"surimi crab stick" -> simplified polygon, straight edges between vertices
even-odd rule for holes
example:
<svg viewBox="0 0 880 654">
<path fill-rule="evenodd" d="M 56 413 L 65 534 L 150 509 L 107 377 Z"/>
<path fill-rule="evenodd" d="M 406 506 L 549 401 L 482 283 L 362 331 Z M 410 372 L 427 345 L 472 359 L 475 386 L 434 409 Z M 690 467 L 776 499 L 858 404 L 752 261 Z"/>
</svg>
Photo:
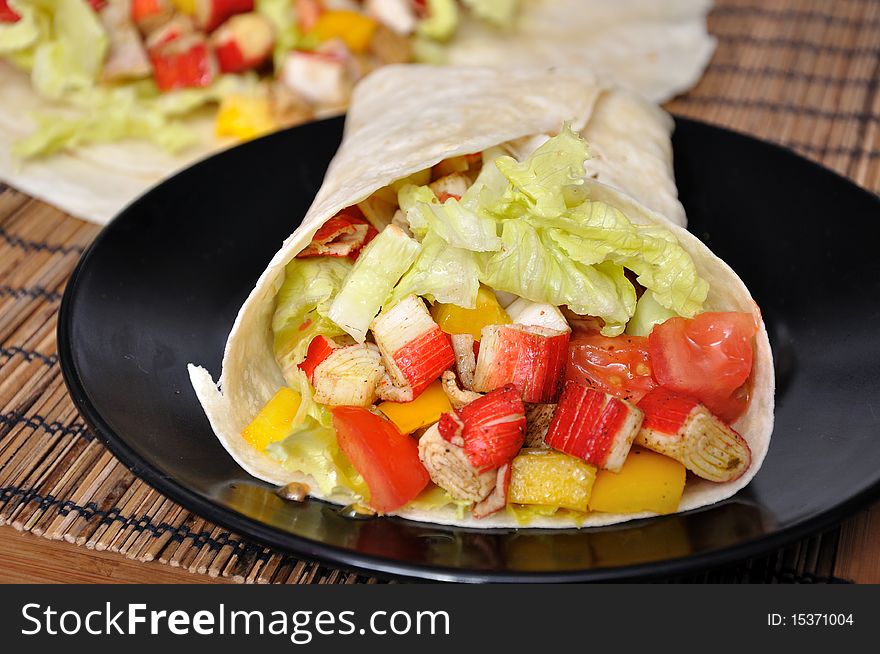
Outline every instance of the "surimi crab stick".
<svg viewBox="0 0 880 654">
<path fill-rule="evenodd" d="M 645 414 L 644 422 L 636 440 L 638 444 L 677 460 L 699 477 L 715 482 L 725 482 L 737 479 L 747 470 L 751 462 L 751 450 L 742 436 L 715 416 L 696 400 L 658 388 L 641 399 L 638 405 Z"/>
<path fill-rule="evenodd" d="M 470 462 L 481 472 L 499 467 L 511 461 L 523 444 L 526 425 L 525 410 L 516 387 L 509 385 L 479 398 L 452 413 L 446 413 L 442 415 L 438 424 L 440 435 L 452 444 L 463 448 Z"/>
<path fill-rule="evenodd" d="M 234 16 L 224 23 L 212 34 L 211 39 L 221 72 L 232 73 L 257 68 L 269 59 L 274 43 L 274 35 L 272 25 L 267 18 L 257 13 L 247 13 Z"/>
<path fill-rule="evenodd" d="M 380 314 L 373 322 L 372 329 L 377 344 L 383 356 L 383 361 L 394 384 L 403 387 L 411 387 L 415 396 L 455 363 L 455 356 L 448 337 L 431 318 L 423 300 L 414 295 L 407 297 L 388 311 Z"/>
<path fill-rule="evenodd" d="M 196 0 L 196 9 L 195 16 L 198 26 L 205 31 L 211 32 L 233 15 L 253 11 L 254 7 L 254 0 Z"/>
<path fill-rule="evenodd" d="M 379 352 L 375 345 L 365 343 L 336 349 L 315 367 L 312 380 L 315 388 L 314 401 L 330 406 L 370 406 L 376 398 L 377 388 L 384 374 Z"/>
<path fill-rule="evenodd" d="M 360 210 L 356 206 L 344 210 L 329 220 L 317 231 L 310 244 L 296 256 L 302 258 L 318 256 L 347 257 L 353 257 L 377 235 L 377 230 L 368 222 L 364 218 Z"/>
<path fill-rule="evenodd" d="M 581 459 L 600 468 L 617 471 L 621 468 L 643 421 L 643 413 L 637 407 L 626 401 L 569 380 L 565 386 L 555 413 L 543 442 L 550 447 Z"/>
<path fill-rule="evenodd" d="M 559 379 L 565 365 L 569 334 L 541 327 L 514 325 L 491 325 L 483 328 L 474 377 L 473 390 L 480 392 L 490 391 L 508 384 L 515 384 L 521 393 L 523 401 L 529 403 L 551 403 L 557 395 Z"/>
<path fill-rule="evenodd" d="M 216 76 L 217 66 L 206 39 L 199 34 L 190 34 L 176 39 L 165 45 L 151 50 L 150 57 L 153 67 L 156 84 L 163 91 L 174 89 L 210 86 Z"/>
</svg>

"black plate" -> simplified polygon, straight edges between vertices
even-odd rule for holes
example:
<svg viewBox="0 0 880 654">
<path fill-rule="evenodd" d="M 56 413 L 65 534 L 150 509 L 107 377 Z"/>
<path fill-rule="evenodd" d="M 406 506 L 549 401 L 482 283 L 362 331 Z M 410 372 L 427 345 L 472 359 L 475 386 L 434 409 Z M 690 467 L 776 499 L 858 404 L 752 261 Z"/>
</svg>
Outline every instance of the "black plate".
<svg viewBox="0 0 880 654">
<path fill-rule="evenodd" d="M 539 581 L 603 580 L 676 574 L 751 557 L 833 524 L 877 495 L 880 488 L 880 263 L 880 201 L 842 178 L 783 149 L 700 123 L 678 118 L 674 143 L 678 186 L 694 232 L 739 272 L 762 308 L 775 354 L 778 387 L 775 431 L 766 463 L 751 484 L 733 499 L 697 511 L 599 529 L 558 531 L 457 529 L 390 519 L 352 520 L 339 516 L 335 507 L 315 501 L 300 506 L 277 499 L 268 486 L 250 477 L 233 462 L 213 435 L 189 383 L 185 364 L 204 363 L 217 377 L 225 340 L 237 311 L 271 256 L 305 213 L 341 138 L 341 118 L 285 131 L 222 153 L 177 175 L 136 201 L 105 229 L 83 257 L 68 286 L 62 303 L 58 332 L 62 368 L 76 406 L 115 455 L 151 485 L 193 511 L 240 534 L 308 558 L 378 573 L 448 580 Z"/>
</svg>

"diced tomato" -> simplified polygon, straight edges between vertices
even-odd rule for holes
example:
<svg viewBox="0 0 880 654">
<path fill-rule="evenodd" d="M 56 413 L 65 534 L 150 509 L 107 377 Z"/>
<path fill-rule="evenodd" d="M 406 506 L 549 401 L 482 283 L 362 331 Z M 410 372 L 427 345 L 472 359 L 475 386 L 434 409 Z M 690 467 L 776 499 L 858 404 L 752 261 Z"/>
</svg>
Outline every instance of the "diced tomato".
<svg viewBox="0 0 880 654">
<path fill-rule="evenodd" d="M 743 414 L 748 405 L 748 391 L 746 383 L 751 372 L 753 360 L 752 340 L 758 330 L 755 319 L 751 314 L 732 312 L 707 312 L 690 319 L 672 318 L 654 327 L 648 339 L 648 350 L 650 354 L 654 379 L 667 389 L 696 398 L 721 420 L 731 423 Z"/>
<path fill-rule="evenodd" d="M 429 475 L 419 459 L 417 442 L 411 437 L 401 434 L 391 422 L 363 408 L 343 406 L 332 409 L 333 420 L 339 446 L 356 470 L 364 479 L 370 491 L 370 505 L 376 511 L 385 513 L 397 510 L 419 494 L 430 481 Z"/>
<path fill-rule="evenodd" d="M 575 381 L 583 385 L 590 386 L 614 396 L 637 402 L 657 385 L 652 375 L 651 362 L 649 357 L 647 337 L 628 336 L 606 337 L 597 332 L 574 334 L 570 340 L 568 362 L 565 374 L 565 380 Z"/>
<path fill-rule="evenodd" d="M 19 21 L 21 17 L 9 6 L 7 0 L 0 0 L 0 23 L 14 23 Z"/>
<path fill-rule="evenodd" d="M 100 12 L 107 4 L 107 0 L 87 0 L 89 4 L 95 12 Z"/>
</svg>

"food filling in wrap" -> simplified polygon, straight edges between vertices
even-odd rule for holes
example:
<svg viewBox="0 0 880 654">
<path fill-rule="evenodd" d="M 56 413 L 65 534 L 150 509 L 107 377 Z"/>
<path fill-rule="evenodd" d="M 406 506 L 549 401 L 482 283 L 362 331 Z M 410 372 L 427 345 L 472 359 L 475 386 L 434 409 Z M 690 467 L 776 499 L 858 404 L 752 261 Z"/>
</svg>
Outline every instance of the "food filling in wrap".
<svg viewBox="0 0 880 654">
<path fill-rule="evenodd" d="M 587 525 L 589 517 L 661 514 L 679 511 L 686 486 L 730 483 L 754 472 L 753 451 L 736 426 L 752 402 L 756 336 L 764 329 L 756 311 L 713 310 L 707 303 L 713 281 L 704 277 L 670 222 L 631 220 L 625 202 L 614 203 L 585 173 L 589 144 L 566 124 L 523 157 L 521 142 L 450 158 L 392 183 L 325 221 L 305 248 L 285 265 L 271 321 L 274 356 L 285 382 L 240 434 L 250 447 L 290 471 L 306 475 L 308 490 L 322 497 L 341 497 L 372 512 L 427 516 L 440 509 L 462 521 L 490 522 L 501 514 L 522 525 L 549 518 Z"/>
</svg>

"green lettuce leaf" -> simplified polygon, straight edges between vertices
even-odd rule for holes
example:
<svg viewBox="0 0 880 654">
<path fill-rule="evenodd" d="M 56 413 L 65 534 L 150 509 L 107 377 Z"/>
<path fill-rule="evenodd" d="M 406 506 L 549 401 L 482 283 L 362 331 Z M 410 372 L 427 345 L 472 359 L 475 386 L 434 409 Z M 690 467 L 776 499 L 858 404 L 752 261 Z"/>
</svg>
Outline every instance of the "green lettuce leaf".
<svg viewBox="0 0 880 654">
<path fill-rule="evenodd" d="M 656 299 L 652 291 L 646 290 L 639 299 L 637 303 L 635 312 L 632 318 L 627 325 L 626 330 L 627 334 L 633 336 L 648 336 L 656 325 L 662 323 L 671 318 L 677 316 L 674 312 L 661 305 Z"/>
<path fill-rule="evenodd" d="M 410 294 L 426 297 L 431 301 L 453 304 L 467 308 L 474 308 L 479 287 L 479 272 L 477 262 L 473 252 L 450 245 L 433 231 L 429 231 L 422 242 L 422 249 L 411 268 L 403 277 L 394 289 L 391 298 L 386 304 L 386 308 L 392 307 Z"/>
<path fill-rule="evenodd" d="M 40 112 L 31 116 L 38 126 L 31 134 L 15 143 L 12 151 L 15 156 L 25 159 L 48 155 L 59 151 L 93 143 L 110 142 L 130 138 L 147 140 L 172 153 L 177 153 L 199 142 L 196 134 L 179 119 L 229 94 L 256 92 L 255 76 L 223 76 L 208 88 L 183 89 L 160 94 L 151 80 L 142 80 L 108 88 L 96 86 L 91 88 L 71 90 L 63 99 L 70 105 L 80 110 L 76 115 Z"/>
<path fill-rule="evenodd" d="M 52 99 L 58 99 L 71 90 L 88 89 L 94 86 L 101 71 L 108 46 L 108 38 L 96 13 L 84 0 L 31 0 L 31 4 L 51 17 L 50 31 L 36 47 L 33 58 L 33 67 L 31 72 L 32 84 L 39 94 Z"/>
<path fill-rule="evenodd" d="M 595 265 L 583 265 L 569 257 L 567 253 L 544 234 L 526 221 L 506 220 L 502 226 L 502 240 L 504 245 L 500 252 L 481 256 L 480 281 L 496 291 L 506 291 L 529 300 L 557 305 L 566 305 L 575 313 L 602 317 L 606 324 L 604 332 L 608 335 L 620 334 L 635 309 L 636 297 L 634 288 L 626 278 L 622 267 L 602 263 Z"/>
<path fill-rule="evenodd" d="M 454 198 L 449 198 L 442 204 L 434 201 L 426 202 L 416 201 L 406 212 L 407 219 L 414 234 L 423 236 L 430 231 L 437 235 L 453 247 L 463 248 L 478 252 L 495 251 L 501 247 L 501 242 L 496 233 L 496 225 L 493 219 L 470 210 Z"/>
<path fill-rule="evenodd" d="M 585 141 L 566 124 L 560 134 L 541 145 L 522 163 L 509 156 L 502 156 L 495 161 L 495 165 L 509 182 L 509 187 L 503 202 L 495 210 L 505 214 L 521 207 L 532 215 L 542 217 L 556 217 L 567 210 L 565 188 L 582 185 L 585 173 L 584 162 L 589 157 Z"/>
<path fill-rule="evenodd" d="M 18 0 L 8 0 L 8 5 L 21 17 L 16 23 L 0 23 L 0 56 L 17 55 L 24 58 L 25 52 L 32 59 L 32 49 L 48 31 L 48 26 L 44 15 L 40 14 L 34 6 Z M 29 69 L 30 65 L 25 66 Z"/>
<path fill-rule="evenodd" d="M 427 18 L 420 21 L 417 27 L 417 34 L 422 37 L 436 41 L 445 41 L 451 38 L 457 28 L 459 20 L 458 8 L 454 0 L 427 0 Z"/>
<path fill-rule="evenodd" d="M 368 244 L 360 253 L 352 269 L 329 308 L 327 316 L 359 342 L 364 342 L 369 325 L 389 296 L 393 288 L 417 257 L 421 248 L 419 243 L 405 234 L 400 228 L 390 225 Z"/>
<path fill-rule="evenodd" d="M 630 270 L 661 306 L 677 315 L 690 317 L 701 311 L 709 285 L 698 276 L 693 261 L 669 230 L 659 225 L 636 225 L 622 211 L 606 203 L 590 200 L 583 183 L 587 146 L 581 137 L 565 125 L 559 134 L 545 142 L 521 163 L 495 149 L 484 154 L 484 166 L 477 179 L 460 200 L 440 204 L 427 187 L 407 188 L 399 195 L 414 233 L 428 244 L 441 240 L 476 257 L 479 281 L 497 291 L 508 292 L 535 302 L 567 306 L 576 313 L 604 319 L 603 335 L 612 336 L 622 333 L 636 310 L 636 292 L 625 271 Z M 410 292 L 429 291 L 433 297 L 455 297 L 457 289 L 446 286 L 456 277 L 442 274 L 436 260 L 441 251 L 435 244 L 418 267 L 406 276 L 407 286 L 394 291 L 391 299 L 400 299 Z M 464 306 L 460 300 L 446 300 Z"/>
<path fill-rule="evenodd" d="M 296 366 L 305 358 L 307 348 L 313 337 L 320 335 L 330 337 L 342 335 L 344 331 L 326 316 L 333 297 L 337 294 L 352 267 L 350 260 L 330 257 L 293 259 L 286 267 L 284 280 L 277 294 L 272 323 L 275 356 L 289 385 L 299 388 Z"/>
<path fill-rule="evenodd" d="M 457 518 L 462 519 L 467 508 L 471 506 L 473 502 L 465 500 L 460 500 L 453 497 L 446 490 L 435 485 L 431 485 L 406 505 L 406 508 L 427 512 L 432 512 L 450 505 L 454 506 L 456 510 Z"/>
<path fill-rule="evenodd" d="M 293 386 L 298 389 L 301 397 L 301 404 L 293 421 L 291 433 L 286 439 L 269 444 L 265 450 L 268 455 L 278 461 L 288 470 L 310 474 L 314 479 L 323 494 L 329 494 L 339 490 L 348 490 L 359 496 L 364 503 L 369 502 L 369 490 L 365 482 L 339 447 L 332 424 L 332 415 L 328 409 L 314 401 L 312 388 L 305 374 L 297 369 Z"/>
</svg>

